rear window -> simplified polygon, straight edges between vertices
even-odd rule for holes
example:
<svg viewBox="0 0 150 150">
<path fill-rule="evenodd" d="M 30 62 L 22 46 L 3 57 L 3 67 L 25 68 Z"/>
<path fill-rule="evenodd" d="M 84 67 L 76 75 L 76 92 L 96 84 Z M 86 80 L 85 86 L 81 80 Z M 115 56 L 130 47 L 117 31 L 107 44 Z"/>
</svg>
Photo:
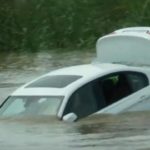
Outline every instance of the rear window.
<svg viewBox="0 0 150 150">
<path fill-rule="evenodd" d="M 47 76 L 40 79 L 28 85 L 26 88 L 42 87 L 47 87 L 58 88 L 62 88 L 77 80 L 81 78 L 83 76 L 68 75 L 56 75 L 54 76 Z"/>
</svg>

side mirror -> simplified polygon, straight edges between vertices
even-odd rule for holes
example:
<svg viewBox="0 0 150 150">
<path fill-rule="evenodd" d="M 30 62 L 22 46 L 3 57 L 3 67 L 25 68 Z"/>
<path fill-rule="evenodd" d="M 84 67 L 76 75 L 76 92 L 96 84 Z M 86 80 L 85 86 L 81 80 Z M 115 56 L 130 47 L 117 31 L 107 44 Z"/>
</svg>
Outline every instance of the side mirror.
<svg viewBox="0 0 150 150">
<path fill-rule="evenodd" d="M 63 121 L 68 122 L 73 122 L 78 118 L 76 114 L 72 112 L 72 113 L 67 114 L 64 116 L 63 117 Z"/>
</svg>

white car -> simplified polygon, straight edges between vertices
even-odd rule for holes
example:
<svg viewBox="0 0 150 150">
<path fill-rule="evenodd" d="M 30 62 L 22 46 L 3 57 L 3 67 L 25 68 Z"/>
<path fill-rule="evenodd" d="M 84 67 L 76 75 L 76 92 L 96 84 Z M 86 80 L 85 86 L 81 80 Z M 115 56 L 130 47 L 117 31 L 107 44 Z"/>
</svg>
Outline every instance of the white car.
<svg viewBox="0 0 150 150">
<path fill-rule="evenodd" d="M 0 116 L 4 116 L 39 115 L 53 115 L 57 116 L 61 120 L 69 121 L 71 122 L 95 113 L 118 113 L 123 112 L 127 110 L 132 106 L 136 105 L 139 101 L 145 99 L 138 99 L 142 94 L 141 90 L 149 87 L 150 81 L 150 67 L 149 69 L 150 61 L 150 49 L 149 51 L 150 43 L 150 33 L 149 35 L 150 28 L 144 28 L 141 27 L 137 28 L 129 28 L 116 31 L 99 39 L 97 43 L 97 58 L 91 64 L 75 66 L 65 68 L 54 71 L 44 75 L 35 80 L 28 83 L 18 89 L 7 98 L 2 104 L 0 110 Z M 139 100 L 132 100 L 133 97 Z M 141 110 L 145 110 L 144 105 Z"/>
</svg>

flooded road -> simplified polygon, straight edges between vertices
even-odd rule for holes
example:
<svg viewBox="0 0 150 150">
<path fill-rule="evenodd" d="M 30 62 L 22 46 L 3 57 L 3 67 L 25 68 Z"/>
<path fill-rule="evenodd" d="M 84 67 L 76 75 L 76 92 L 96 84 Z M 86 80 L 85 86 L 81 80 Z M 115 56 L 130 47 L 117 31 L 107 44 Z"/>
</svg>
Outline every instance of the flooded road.
<svg viewBox="0 0 150 150">
<path fill-rule="evenodd" d="M 133 113 L 129 113 L 117 115 L 105 115 L 91 116 L 75 123 L 65 123 L 58 120 L 54 117 L 42 117 L 34 118 L 36 117 L 24 118 L 0 118 L 0 150 L 46 150 L 50 149 L 55 150 L 68 150 L 72 149 L 91 150 L 132 150 L 150 150 L 150 112 L 135 112 Z M 5 54 L 1 55 L 0 66 L 0 101 L 2 102 L 5 97 L 6 97 L 19 86 L 42 74 L 52 70 L 66 66 L 81 64 L 90 63 L 95 55 L 94 51 L 86 51 L 82 52 L 78 51 L 74 51 L 72 52 L 63 52 L 59 55 L 55 52 L 48 53 L 46 52 L 34 54 L 26 54 L 22 55 L 10 54 L 8 56 Z"/>
<path fill-rule="evenodd" d="M 83 149 L 90 150 L 94 149 L 98 150 L 101 149 L 112 150 L 121 149 L 126 150 L 141 149 L 145 150 L 150 148 L 150 143 L 149 145 L 150 137 L 150 124 L 149 120 L 150 114 L 143 112 L 144 113 L 127 114 L 115 116 L 104 116 L 106 115 L 99 116 L 95 116 L 82 120 L 79 122 L 69 124 L 61 122 L 54 118 L 47 117 L 43 118 L 23 118 L 19 119 L 17 118 L 1 119 L 0 124 L 0 145 L 3 150 L 27 150 L 25 149 L 32 150 L 39 150 L 43 149 L 44 150 L 51 149 L 55 150 L 70 149 Z"/>
</svg>

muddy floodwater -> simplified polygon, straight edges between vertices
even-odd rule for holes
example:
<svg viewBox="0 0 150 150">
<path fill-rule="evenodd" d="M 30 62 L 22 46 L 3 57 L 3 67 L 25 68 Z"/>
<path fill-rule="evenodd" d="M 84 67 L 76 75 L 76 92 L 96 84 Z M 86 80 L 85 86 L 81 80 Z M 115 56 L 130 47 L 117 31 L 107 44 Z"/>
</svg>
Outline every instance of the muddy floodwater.
<svg viewBox="0 0 150 150">
<path fill-rule="evenodd" d="M 56 119 L 54 116 L 40 117 L 34 118 L 36 117 L 12 118 L 0 118 L 0 150 L 73 150 L 71 149 L 89 150 L 150 150 L 150 112 L 136 112 L 132 113 L 128 113 L 117 115 L 110 115 L 102 114 L 104 115 L 91 116 L 77 122 L 73 123 L 65 123 Z M 81 64 L 90 63 L 93 58 L 95 57 L 95 53 L 92 51 L 86 51 L 60 52 L 62 53 L 54 51 L 50 52 L 41 52 L 34 54 L 1 54 L 0 65 L 0 103 L 13 91 L 18 87 L 24 83 L 29 81 L 38 76 L 49 71 L 66 66 L 76 65 Z"/>
</svg>

